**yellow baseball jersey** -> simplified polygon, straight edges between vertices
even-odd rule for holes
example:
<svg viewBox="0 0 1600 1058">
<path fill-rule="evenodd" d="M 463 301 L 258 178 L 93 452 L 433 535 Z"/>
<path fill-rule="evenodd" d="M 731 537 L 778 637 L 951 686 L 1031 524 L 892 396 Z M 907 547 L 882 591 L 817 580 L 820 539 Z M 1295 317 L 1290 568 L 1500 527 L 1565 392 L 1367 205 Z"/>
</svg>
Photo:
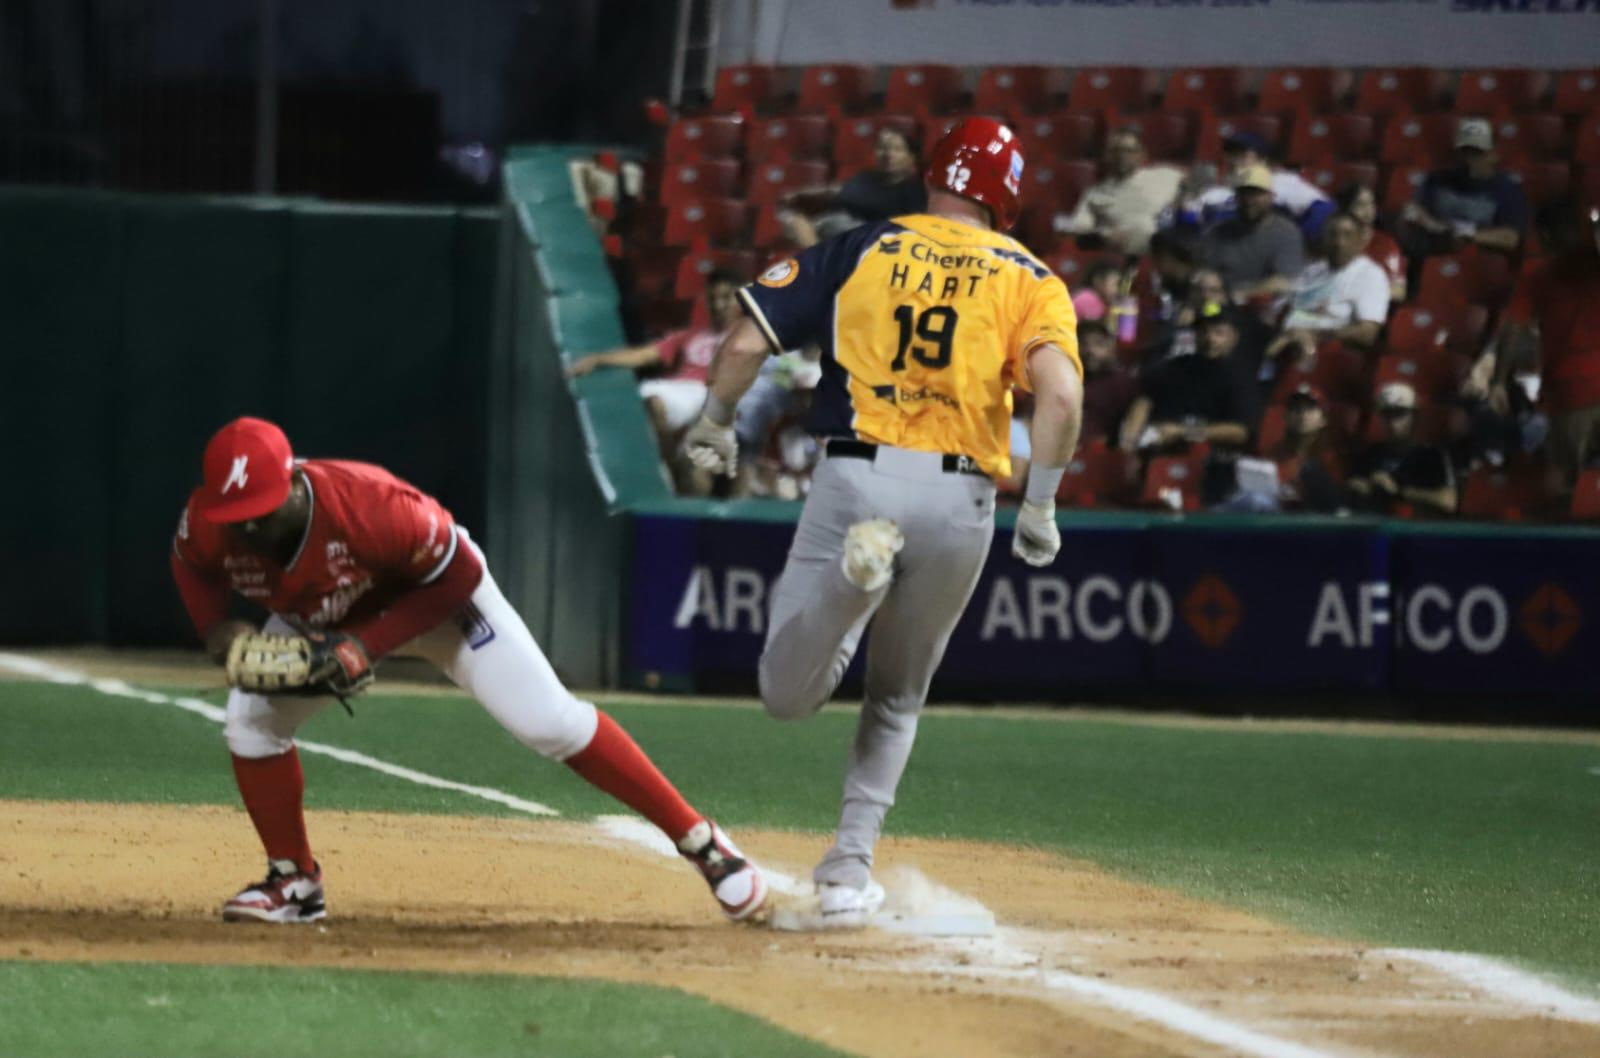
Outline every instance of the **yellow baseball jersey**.
<svg viewBox="0 0 1600 1058">
<path fill-rule="evenodd" d="M 1028 388 L 1025 359 L 1035 346 L 1051 342 L 1067 353 L 1082 374 L 1077 346 L 1075 313 L 1065 283 L 1016 241 L 1006 235 L 947 218 L 921 214 L 860 226 L 775 265 L 739 292 L 741 303 L 777 351 L 816 343 L 823 349 L 823 376 L 813 400 L 809 429 L 820 437 L 844 437 L 912 449 L 968 456 L 992 476 L 1010 474 L 1011 387 Z"/>
</svg>

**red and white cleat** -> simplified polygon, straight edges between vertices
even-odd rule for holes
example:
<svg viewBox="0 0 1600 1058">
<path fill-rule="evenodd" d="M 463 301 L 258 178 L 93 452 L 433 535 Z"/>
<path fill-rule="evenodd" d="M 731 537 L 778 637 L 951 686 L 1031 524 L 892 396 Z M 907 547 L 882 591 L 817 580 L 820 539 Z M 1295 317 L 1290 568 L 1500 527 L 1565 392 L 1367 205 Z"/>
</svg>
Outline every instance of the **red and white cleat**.
<svg viewBox="0 0 1600 1058">
<path fill-rule="evenodd" d="M 311 922 L 325 917 L 324 891 L 322 887 L 320 865 L 315 865 L 311 872 L 302 871 L 293 860 L 269 860 L 269 871 L 264 881 L 248 886 L 224 904 L 222 918 L 228 922 L 251 921 L 286 924 Z"/>
<path fill-rule="evenodd" d="M 679 852 L 700 870 L 725 914 L 730 920 L 742 922 L 756 920 L 766 908 L 768 889 L 766 880 L 759 868 L 742 854 L 720 827 L 708 820 L 702 820 L 678 842 Z"/>
</svg>

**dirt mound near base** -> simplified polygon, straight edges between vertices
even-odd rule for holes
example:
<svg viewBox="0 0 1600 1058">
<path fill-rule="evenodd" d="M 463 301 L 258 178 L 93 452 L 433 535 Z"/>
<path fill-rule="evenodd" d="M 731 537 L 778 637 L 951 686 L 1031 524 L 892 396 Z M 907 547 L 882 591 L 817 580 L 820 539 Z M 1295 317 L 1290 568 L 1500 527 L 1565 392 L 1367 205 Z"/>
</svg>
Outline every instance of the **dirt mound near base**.
<svg viewBox="0 0 1600 1058">
<path fill-rule="evenodd" d="M 674 859 L 606 841 L 589 825 L 561 822 L 353 813 L 314 813 L 311 822 L 328 879 L 330 916 L 326 925 L 293 929 L 221 925 L 217 906 L 257 870 L 259 854 L 243 812 L 222 808 L 0 801 L 0 958 L 291 964 L 573 976 L 673 986 L 748 1012 L 843 1050 L 873 1056 L 1082 1054 L 1118 1058 L 1231 1052 L 1076 992 L 1048 988 L 1038 969 L 1164 994 L 1207 1014 L 1283 1039 L 1393 1054 L 1453 1056 L 1600 1053 L 1600 1028 L 1520 1016 L 1419 969 L 1378 964 L 1354 946 L 1305 937 L 1241 914 L 1123 882 L 1058 857 L 1025 850 L 930 841 L 886 841 L 882 861 L 915 867 L 950 888 L 983 900 L 1008 928 L 994 941 L 944 942 L 872 932 L 819 936 L 784 934 L 721 923 L 698 877 Z M 740 832 L 746 850 L 797 875 L 822 849 L 820 836 Z"/>
</svg>

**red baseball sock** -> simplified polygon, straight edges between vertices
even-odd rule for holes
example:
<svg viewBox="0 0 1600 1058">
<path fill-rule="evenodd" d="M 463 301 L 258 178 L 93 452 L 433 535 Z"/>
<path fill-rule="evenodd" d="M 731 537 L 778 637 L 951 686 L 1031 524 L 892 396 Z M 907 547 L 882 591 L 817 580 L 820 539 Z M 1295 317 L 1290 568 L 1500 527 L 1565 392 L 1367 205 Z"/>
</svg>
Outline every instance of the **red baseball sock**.
<svg viewBox="0 0 1600 1058">
<path fill-rule="evenodd" d="M 607 713 L 598 710 L 598 726 L 590 745 L 564 762 L 591 784 L 643 815 L 676 843 L 704 817 L 694 810 L 633 740 Z"/>
<path fill-rule="evenodd" d="M 234 774 L 246 808 L 270 859 L 291 859 L 306 871 L 314 870 L 314 862 L 307 835 L 303 812 L 304 777 L 297 749 L 291 748 L 288 752 L 271 757 L 255 759 L 232 756 Z"/>
</svg>

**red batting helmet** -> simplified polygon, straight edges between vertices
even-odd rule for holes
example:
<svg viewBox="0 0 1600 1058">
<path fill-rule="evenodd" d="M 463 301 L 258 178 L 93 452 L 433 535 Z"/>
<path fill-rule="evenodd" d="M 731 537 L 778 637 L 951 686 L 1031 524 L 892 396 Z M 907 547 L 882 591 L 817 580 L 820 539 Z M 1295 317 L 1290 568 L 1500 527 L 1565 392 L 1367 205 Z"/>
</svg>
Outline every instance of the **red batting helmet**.
<svg viewBox="0 0 1600 1058">
<path fill-rule="evenodd" d="M 961 120 L 939 141 L 932 152 L 925 181 L 930 189 L 944 191 L 976 201 L 988 207 L 998 230 L 1008 230 L 1016 221 L 1020 207 L 1020 191 L 1024 160 L 1019 142 L 1013 132 L 1003 124 L 990 118 L 974 117 Z"/>
</svg>

